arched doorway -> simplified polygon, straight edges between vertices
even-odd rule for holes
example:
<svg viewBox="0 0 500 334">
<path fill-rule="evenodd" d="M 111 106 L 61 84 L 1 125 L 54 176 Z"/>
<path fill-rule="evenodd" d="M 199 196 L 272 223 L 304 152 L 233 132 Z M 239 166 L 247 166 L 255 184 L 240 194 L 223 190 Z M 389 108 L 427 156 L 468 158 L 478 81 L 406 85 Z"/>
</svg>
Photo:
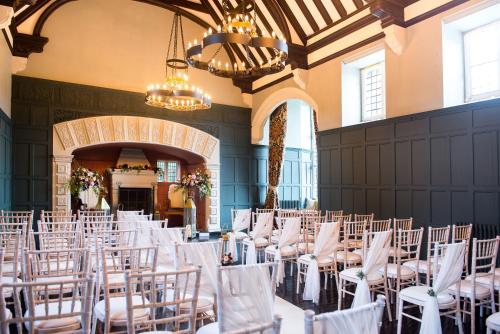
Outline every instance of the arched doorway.
<svg viewBox="0 0 500 334">
<path fill-rule="evenodd" d="M 206 214 L 209 220 L 208 227 L 209 231 L 216 231 L 220 230 L 220 144 L 218 139 L 198 129 L 174 122 L 152 118 L 125 116 L 104 116 L 79 119 L 55 124 L 53 134 L 53 176 L 52 180 L 53 198 L 53 210 L 68 209 L 70 205 L 70 195 L 66 185 L 67 181 L 71 174 L 71 166 L 74 151 L 94 146 L 120 144 L 148 144 L 159 146 L 169 147 L 181 152 L 185 151 L 192 155 L 198 156 L 211 176 L 213 187 L 212 196 L 205 200 Z"/>
</svg>

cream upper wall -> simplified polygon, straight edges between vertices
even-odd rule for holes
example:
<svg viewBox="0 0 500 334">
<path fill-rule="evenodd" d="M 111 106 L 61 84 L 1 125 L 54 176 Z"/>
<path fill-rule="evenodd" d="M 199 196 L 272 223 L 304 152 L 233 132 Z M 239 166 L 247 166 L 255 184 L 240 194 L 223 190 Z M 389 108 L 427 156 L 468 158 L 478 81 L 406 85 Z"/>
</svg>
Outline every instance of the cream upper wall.
<svg viewBox="0 0 500 334">
<path fill-rule="evenodd" d="M 388 118 L 400 116 L 442 108 L 444 104 L 443 97 L 442 35 L 442 23 L 444 18 L 477 5 L 485 1 L 470 1 L 406 28 L 406 44 L 402 55 L 397 55 L 386 45 L 386 114 Z M 342 127 L 341 74 L 343 61 L 354 58 L 380 43 L 384 43 L 383 39 L 308 70 L 308 81 L 305 91 L 318 105 L 318 120 L 319 130 L 324 130 Z M 288 87 L 298 87 L 291 78 L 256 94 L 253 99 L 252 119 L 255 119 L 260 106 L 264 104 L 267 98 L 283 88 Z M 374 29 L 372 35 L 379 33 Z"/>
<path fill-rule="evenodd" d="M 10 117 L 11 113 L 11 60 L 12 58 L 10 50 L 5 39 L 0 35 L 0 109 Z"/>
<path fill-rule="evenodd" d="M 54 13 L 47 21 L 42 32 L 42 36 L 48 37 L 49 41 L 41 54 L 32 54 L 29 58 L 27 68 L 20 75 L 139 92 L 144 92 L 148 84 L 163 81 L 165 71 L 164 64 L 173 16 L 172 12 L 153 6 L 130 0 L 81 0 L 66 4 Z M 211 95 L 216 103 L 240 106 L 244 106 L 240 90 L 233 85 L 230 79 L 218 78 L 204 71 L 190 69 L 190 82 L 201 87 Z M 202 37 L 204 28 L 183 17 L 185 42 Z"/>
</svg>

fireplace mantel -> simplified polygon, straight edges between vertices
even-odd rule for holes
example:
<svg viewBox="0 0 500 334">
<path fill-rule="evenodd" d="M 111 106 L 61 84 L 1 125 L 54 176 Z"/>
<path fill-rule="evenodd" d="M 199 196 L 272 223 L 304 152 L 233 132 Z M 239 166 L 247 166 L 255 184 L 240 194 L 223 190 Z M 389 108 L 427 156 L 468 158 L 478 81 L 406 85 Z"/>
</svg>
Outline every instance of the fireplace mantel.
<svg viewBox="0 0 500 334">
<path fill-rule="evenodd" d="M 157 196 L 156 192 L 157 184 L 157 174 L 152 170 L 133 170 L 111 169 L 107 169 L 111 177 L 111 208 L 113 213 L 117 212 L 119 200 L 119 188 L 148 188 L 153 190 L 154 198 L 154 206 L 156 209 L 157 203 Z"/>
</svg>

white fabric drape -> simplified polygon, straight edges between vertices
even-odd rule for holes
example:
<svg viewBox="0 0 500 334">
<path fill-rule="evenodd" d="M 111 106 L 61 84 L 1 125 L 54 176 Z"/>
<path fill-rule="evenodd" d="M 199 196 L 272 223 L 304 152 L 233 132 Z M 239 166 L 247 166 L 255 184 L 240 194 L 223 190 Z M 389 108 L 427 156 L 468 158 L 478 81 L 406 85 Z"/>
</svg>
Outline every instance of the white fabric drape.
<svg viewBox="0 0 500 334">
<path fill-rule="evenodd" d="M 369 286 L 367 280 L 367 276 L 376 272 L 387 264 L 389 255 L 392 231 L 384 231 L 382 232 L 374 233 L 373 238 L 366 256 L 366 259 L 364 259 L 362 268 L 360 270 L 362 278 L 358 281 L 352 305 L 351 308 L 359 307 L 371 303 L 371 300 Z"/>
<path fill-rule="evenodd" d="M 222 269 L 222 285 L 218 287 L 218 300 L 220 304 L 219 325 L 220 332 L 227 332 L 245 329 L 251 326 L 259 325 L 273 321 L 274 310 L 274 292 L 272 288 L 269 265 L 258 264 L 260 265 L 249 265 L 226 268 Z"/>
<path fill-rule="evenodd" d="M 251 209 L 238 209 L 236 213 L 234 220 L 232 223 L 232 231 L 228 233 L 229 239 L 228 249 L 231 254 L 234 261 L 238 261 L 238 255 L 236 241 L 236 232 L 249 228 L 251 221 Z"/>
<path fill-rule="evenodd" d="M 320 224 L 320 231 L 315 241 L 315 245 L 313 253 L 307 269 L 303 299 L 306 300 L 312 300 L 314 304 L 319 302 L 320 286 L 320 276 L 318 264 L 318 260 L 333 255 L 334 250 L 338 243 L 340 224 L 336 221 L 331 223 L 324 223 Z"/>
<path fill-rule="evenodd" d="M 289 218 L 285 218 L 281 231 L 280 239 L 276 248 L 275 256 L 274 260 L 278 262 L 278 269 L 276 277 L 278 283 L 283 283 L 284 273 L 284 264 L 281 260 L 281 251 L 283 247 L 290 246 L 296 244 L 299 240 L 301 224 L 301 217 L 291 217 Z"/>
<path fill-rule="evenodd" d="M 257 264 L 257 257 L 255 243 L 255 239 L 259 238 L 268 237 L 271 233 L 273 225 L 273 220 L 274 212 L 268 213 L 260 213 L 257 215 L 257 219 L 253 233 L 253 237 L 250 239 L 246 255 L 246 264 Z"/>
<path fill-rule="evenodd" d="M 357 308 L 338 311 L 317 315 L 314 325 L 314 333 L 321 334 L 339 333 L 360 334 L 379 334 L 379 319 L 381 315 L 381 311 L 377 307 L 377 303 L 372 303 Z"/>
<path fill-rule="evenodd" d="M 441 334 L 442 332 L 437 296 L 459 281 L 463 271 L 465 248 L 465 243 L 455 243 L 446 245 L 445 254 L 440 265 L 440 269 L 436 279 L 433 281 L 433 285 L 429 292 L 429 294 L 424 306 L 421 323 L 420 334 Z"/>
<path fill-rule="evenodd" d="M 217 269 L 220 262 L 219 254 L 220 242 L 202 242 L 198 243 L 184 243 L 180 244 L 180 248 L 181 254 L 179 254 L 178 264 L 179 266 L 190 265 L 201 266 L 200 296 L 210 297 L 214 296 L 217 289 Z M 186 263 L 181 263 L 185 257 Z"/>
<path fill-rule="evenodd" d="M 174 270 L 178 267 L 176 262 L 177 260 L 175 252 L 175 243 L 179 244 L 183 243 L 183 228 L 154 228 L 149 231 L 151 234 L 151 238 L 156 246 L 157 243 L 159 245 L 158 256 L 158 266 L 161 270 L 170 269 Z"/>
</svg>

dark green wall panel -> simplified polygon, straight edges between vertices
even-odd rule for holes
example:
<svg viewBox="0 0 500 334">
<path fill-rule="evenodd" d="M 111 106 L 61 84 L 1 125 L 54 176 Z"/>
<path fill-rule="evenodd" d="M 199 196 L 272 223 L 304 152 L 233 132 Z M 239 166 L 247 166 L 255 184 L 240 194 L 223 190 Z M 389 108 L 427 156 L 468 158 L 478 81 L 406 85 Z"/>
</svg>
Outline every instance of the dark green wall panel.
<svg viewBox="0 0 500 334">
<path fill-rule="evenodd" d="M 11 121 L 7 115 L 0 109 L 0 209 L 5 209 L 9 210 L 11 207 L 11 193 L 12 185 L 11 187 L 12 171 L 12 138 Z"/>
<path fill-rule="evenodd" d="M 419 226 L 437 226 L 469 221 L 473 223 L 500 226 L 500 99 L 496 99 L 407 116 L 319 132 L 319 189 L 321 210 L 343 208 L 346 212 L 357 213 L 373 212 L 378 218 L 413 217 Z"/>
</svg>

